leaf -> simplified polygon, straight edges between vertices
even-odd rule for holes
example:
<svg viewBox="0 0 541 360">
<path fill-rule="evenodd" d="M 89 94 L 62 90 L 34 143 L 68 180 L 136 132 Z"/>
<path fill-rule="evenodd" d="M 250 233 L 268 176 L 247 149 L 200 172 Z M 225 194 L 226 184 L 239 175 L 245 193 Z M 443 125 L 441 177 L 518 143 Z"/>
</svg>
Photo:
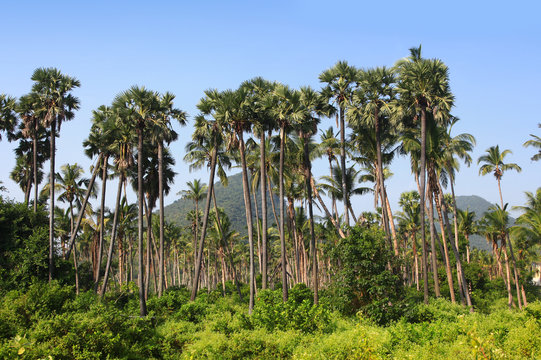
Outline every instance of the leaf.
<svg viewBox="0 0 541 360">
<path fill-rule="evenodd" d="M 25 349 L 26 348 L 22 347 L 18 350 L 18 355 L 22 355 L 25 351 Z"/>
</svg>

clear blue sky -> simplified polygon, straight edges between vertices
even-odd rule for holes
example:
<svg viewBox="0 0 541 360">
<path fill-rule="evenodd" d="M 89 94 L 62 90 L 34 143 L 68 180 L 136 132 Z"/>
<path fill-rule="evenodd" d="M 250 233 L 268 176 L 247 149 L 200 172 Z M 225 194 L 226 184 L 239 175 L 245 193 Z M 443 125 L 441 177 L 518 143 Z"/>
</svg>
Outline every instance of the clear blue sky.
<svg viewBox="0 0 541 360">
<path fill-rule="evenodd" d="M 87 172 L 91 161 L 83 155 L 82 143 L 90 128 L 91 111 L 102 104 L 110 104 L 115 95 L 137 83 L 159 92 L 170 91 L 177 95 L 176 105 L 194 116 L 196 104 L 206 88 L 235 88 L 243 81 L 258 75 L 294 86 L 309 85 L 319 89 L 318 75 L 341 59 L 359 67 L 390 66 L 398 59 L 407 56 L 409 47 L 423 45 L 423 56 L 440 58 L 449 66 L 452 90 L 456 97 L 455 115 L 461 118 L 454 133 L 467 132 L 476 136 L 477 146 L 472 155 L 476 160 L 488 147 L 497 144 L 514 152 L 507 160 L 523 167 L 522 174 L 505 173 L 502 184 L 504 200 L 515 206 L 524 203 L 523 191 L 533 191 L 541 185 L 541 163 L 529 161 L 535 149 L 521 147 L 531 133 L 540 134 L 541 115 L 536 111 L 539 99 L 541 44 L 541 5 L 536 1 L 496 2 L 492 1 L 418 2 L 391 1 L 367 4 L 359 1 L 203 1 L 199 2 L 165 1 L 85 1 L 11 1 L 2 3 L 0 74 L 0 92 L 19 97 L 28 92 L 32 84 L 30 77 L 36 67 L 57 67 L 63 72 L 79 79 L 82 85 L 75 93 L 82 102 L 75 119 L 63 125 L 57 151 L 57 170 L 62 164 L 78 162 Z M 478 177 L 478 168 L 475 163 L 471 168 L 462 167 L 456 186 L 457 195 L 479 195 L 494 203 L 499 200 L 494 176 Z M 187 188 L 185 183 L 196 177 L 207 180 L 207 172 L 190 173 L 182 160 L 185 145 L 191 133 L 191 126 L 179 129 L 180 139 L 172 147 L 178 174 L 166 204 L 175 200 L 177 191 Z M 388 192 L 394 204 L 401 192 L 415 188 L 407 158 L 392 163 L 391 169 L 395 175 L 388 183 Z M 2 158 L 0 180 L 9 189 L 8 197 L 23 199 L 22 192 L 8 177 L 15 163 L 11 145 L 5 139 L 0 142 Z M 372 207 L 371 195 L 354 199 L 355 212 Z M 314 165 L 315 175 L 328 174 L 324 161 Z M 334 122 L 324 121 L 321 128 L 326 128 Z"/>
</svg>

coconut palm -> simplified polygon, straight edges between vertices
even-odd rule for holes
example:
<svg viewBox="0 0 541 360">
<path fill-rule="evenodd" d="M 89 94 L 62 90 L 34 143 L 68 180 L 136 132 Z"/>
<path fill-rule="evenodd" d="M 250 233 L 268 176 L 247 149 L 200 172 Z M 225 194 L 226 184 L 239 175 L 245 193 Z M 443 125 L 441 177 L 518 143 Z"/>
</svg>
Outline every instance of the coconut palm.
<svg viewBox="0 0 541 360">
<path fill-rule="evenodd" d="M 143 87 L 133 86 L 128 90 L 120 94 L 115 98 L 113 106 L 119 111 L 118 121 L 132 128 L 137 134 L 137 152 L 138 156 L 137 167 L 137 188 L 138 204 L 138 247 L 139 273 L 138 277 L 140 312 L 141 316 L 146 316 L 147 312 L 146 308 L 145 293 L 143 278 L 143 198 L 144 194 L 143 187 L 144 132 L 152 123 L 154 114 L 158 106 L 155 93 Z"/>
<path fill-rule="evenodd" d="M 393 104 L 395 101 L 395 92 L 394 85 L 396 76 L 394 72 L 384 67 L 364 70 L 359 72 L 358 88 L 354 92 L 352 98 L 353 105 L 349 109 L 348 114 L 350 123 L 355 122 L 369 126 L 374 129 L 375 138 L 377 174 L 380 194 L 382 201 L 382 209 L 384 229 L 389 238 L 391 235 L 389 225 L 389 216 L 385 205 L 386 201 L 383 171 L 382 146 L 382 137 L 381 133 L 384 128 L 382 121 L 388 122 L 396 118 L 391 116 Z M 398 254 L 398 247 L 395 235 L 394 242 L 395 254 Z M 397 124 L 389 124 L 393 127 Z"/>
<path fill-rule="evenodd" d="M 541 137 L 531 134 L 529 135 L 533 138 L 524 143 L 523 146 L 528 147 L 533 147 L 537 149 L 538 149 L 538 153 L 532 156 L 531 160 L 536 161 L 541 159 Z M 541 123 L 540 122 L 537 126 L 541 128 Z"/>
<path fill-rule="evenodd" d="M 50 194 L 49 199 L 50 203 L 49 208 L 50 216 L 49 233 L 49 282 L 52 281 L 54 264 L 54 229 L 55 175 L 55 139 L 63 121 L 71 120 L 74 116 L 74 111 L 79 108 L 79 99 L 71 93 L 75 88 L 80 87 L 80 82 L 76 79 L 61 73 L 58 69 L 52 68 L 38 68 L 34 72 L 31 78 L 34 82 L 31 90 L 39 96 L 39 101 L 43 110 L 41 121 L 44 127 L 50 127 Z"/>
<path fill-rule="evenodd" d="M 304 119 L 304 115 L 300 108 L 300 93 L 292 90 L 288 87 L 279 83 L 275 88 L 272 94 L 268 98 L 269 103 L 272 104 L 272 114 L 280 130 L 279 136 L 280 140 L 279 165 L 279 194 L 280 208 L 279 223 L 280 231 L 281 253 L 282 283 L 282 292 L 283 302 L 287 301 L 288 295 L 288 291 L 286 267 L 286 252 L 284 228 L 284 169 L 285 155 L 286 135 L 291 126 Z"/>
<path fill-rule="evenodd" d="M 21 128 L 21 134 L 25 139 L 32 138 L 32 170 L 34 186 L 34 212 L 37 212 L 38 194 L 38 185 L 41 181 L 41 179 L 38 180 L 39 172 L 41 169 L 43 162 L 50 157 L 50 152 L 49 135 L 45 128 L 41 124 L 40 120 L 42 116 L 42 110 L 40 106 L 39 97 L 35 92 L 21 97 L 17 105 L 17 111 L 22 121 Z M 46 141 L 47 149 L 43 149 L 40 145 L 40 141 Z M 40 156 L 43 158 L 41 162 L 39 160 Z M 38 164 L 40 169 L 38 172 Z"/>
<path fill-rule="evenodd" d="M 514 163 L 504 163 L 504 159 L 508 154 L 512 154 L 511 150 L 507 149 L 501 152 L 500 153 L 499 145 L 494 146 L 486 150 L 486 154 L 479 157 L 477 163 L 479 164 L 483 163 L 479 170 L 479 174 L 484 176 L 489 173 L 493 173 L 497 181 L 500 198 L 500 205 L 503 210 L 504 206 L 500 182 L 504 172 L 510 170 L 516 170 L 517 172 L 521 172 L 521 167 Z"/>
<path fill-rule="evenodd" d="M 319 75 L 319 81 L 328 84 L 322 90 L 322 96 L 332 103 L 336 103 L 339 117 L 340 137 L 341 154 L 340 163 L 340 168 L 343 172 L 341 177 L 344 181 L 342 184 L 342 192 L 347 196 L 343 199 L 344 203 L 344 215 L 347 227 L 349 224 L 349 219 L 347 191 L 345 181 L 346 177 L 345 173 L 346 169 L 346 149 L 345 140 L 346 134 L 345 117 L 353 90 L 358 79 L 358 71 L 355 67 L 351 66 L 345 61 L 339 61 L 332 67 Z"/>
<path fill-rule="evenodd" d="M 469 239 L 470 235 L 477 233 L 478 229 L 477 228 L 477 224 L 475 219 L 476 215 L 473 211 L 457 209 L 458 231 L 463 235 L 466 240 L 466 259 L 467 263 L 470 263 L 470 244 Z"/>
<path fill-rule="evenodd" d="M 398 76 L 397 90 L 400 98 L 399 112 L 416 120 L 420 120 L 421 136 L 420 145 L 420 196 L 421 228 L 424 228 L 426 167 L 426 144 L 427 112 L 431 112 L 435 121 L 440 121 L 448 118 L 448 113 L 453 105 L 454 97 L 450 91 L 448 69 L 446 65 L 439 59 L 425 59 L 421 57 L 421 46 L 410 49 L 410 57 L 399 61 L 396 65 Z M 425 233 L 421 232 L 423 248 L 423 269 L 424 291 L 424 302 L 428 303 L 428 276 L 426 256 Z"/>
<path fill-rule="evenodd" d="M 2 140 L 1 132 L 6 132 L 8 141 L 11 141 L 15 139 L 15 130 L 17 127 L 18 119 L 16 109 L 16 105 L 17 103 L 15 98 L 4 94 L 0 94 L 0 140 Z"/>
</svg>

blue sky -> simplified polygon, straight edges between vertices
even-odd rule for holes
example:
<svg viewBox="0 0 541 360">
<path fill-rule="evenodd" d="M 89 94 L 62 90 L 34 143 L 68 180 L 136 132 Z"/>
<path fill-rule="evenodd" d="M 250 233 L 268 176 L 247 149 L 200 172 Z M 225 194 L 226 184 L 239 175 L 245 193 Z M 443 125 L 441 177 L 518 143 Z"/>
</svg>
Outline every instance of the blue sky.
<svg viewBox="0 0 541 360">
<path fill-rule="evenodd" d="M 340 59 L 359 67 L 391 66 L 400 58 L 408 56 L 408 48 L 422 44 L 424 57 L 438 57 L 450 67 L 451 86 L 457 100 L 453 113 L 461 119 L 453 133 L 469 132 L 477 138 L 477 145 L 472 155 L 475 160 L 489 147 L 497 144 L 514 152 L 507 159 L 523 167 L 522 173 L 505 173 L 502 184 L 505 202 L 519 206 L 524 200 L 523 191 L 533 191 L 540 186 L 541 163 L 529 161 L 535 150 L 521 146 L 531 133 L 540 134 L 541 116 L 535 110 L 539 102 L 541 44 L 540 5 L 535 1 L 498 4 L 492 1 L 416 2 L 392 1 L 383 3 L 303 1 L 287 1 L 210 1 L 192 2 L 154 1 L 77 2 L 71 1 L 15 1 L 2 3 L 0 74 L 0 92 L 19 97 L 28 92 L 32 84 L 30 77 L 35 68 L 51 66 L 79 79 L 82 85 L 74 94 L 81 99 L 81 107 L 74 120 L 63 124 L 57 152 L 57 170 L 62 164 L 78 162 L 88 172 L 91 161 L 83 155 L 82 142 L 88 134 L 92 110 L 103 104 L 110 104 L 115 95 L 135 84 L 161 92 L 170 91 L 177 95 L 176 105 L 194 116 L 197 112 L 195 106 L 206 88 L 235 88 L 243 81 L 259 75 L 295 87 L 307 85 L 320 89 L 318 75 Z M 492 202 L 499 201 L 496 182 L 492 176 L 479 177 L 477 164 L 469 168 L 463 166 L 455 188 L 458 195 L 479 195 Z M 172 146 L 178 175 L 165 204 L 175 201 L 177 192 L 186 188 L 185 183 L 195 178 L 207 179 L 207 172 L 189 173 L 187 164 L 183 163 L 184 147 L 191 133 L 191 125 L 178 130 L 181 138 Z M 388 183 L 388 193 L 395 204 L 401 191 L 415 189 L 407 158 L 403 158 L 392 164 L 391 169 L 395 175 Z M 9 191 L 7 196 L 21 200 L 23 194 L 8 176 L 15 163 L 12 153 L 13 145 L 2 139 L 0 146 L 2 161 L 0 179 Z M 370 209 L 373 203 L 370 195 L 353 199 L 355 209 Z M 315 175 L 328 174 L 325 161 L 314 164 Z M 334 121 L 323 121 L 321 128 L 328 128 Z M 109 205 L 114 200 L 110 190 Z"/>
</svg>

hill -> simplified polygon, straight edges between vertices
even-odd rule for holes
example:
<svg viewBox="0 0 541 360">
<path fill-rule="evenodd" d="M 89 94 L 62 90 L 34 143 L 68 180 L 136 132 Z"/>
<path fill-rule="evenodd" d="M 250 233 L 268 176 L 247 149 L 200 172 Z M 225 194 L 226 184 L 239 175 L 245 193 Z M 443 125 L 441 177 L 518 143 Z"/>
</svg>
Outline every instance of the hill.
<svg viewBox="0 0 541 360">
<path fill-rule="evenodd" d="M 242 181 L 242 174 L 239 173 L 228 177 L 228 186 L 224 187 L 219 181 L 215 183 L 215 191 L 218 207 L 224 208 L 231 221 L 232 227 L 242 235 L 247 235 L 246 223 L 246 219 L 243 196 Z M 188 226 L 189 222 L 186 218 L 186 214 L 194 209 L 193 201 L 186 199 L 180 199 L 165 207 L 165 219 L 178 225 L 183 226 Z M 269 225 L 275 224 L 270 197 L 267 201 L 268 207 L 268 213 L 267 220 Z M 261 214 L 261 200 L 260 191 L 256 192 L 259 214 Z M 204 207 L 205 199 L 200 202 L 200 210 L 203 211 Z M 252 202 L 253 216 L 255 220 L 255 209 L 252 195 Z M 280 206 L 276 195 L 274 199 L 276 207 Z"/>
</svg>

